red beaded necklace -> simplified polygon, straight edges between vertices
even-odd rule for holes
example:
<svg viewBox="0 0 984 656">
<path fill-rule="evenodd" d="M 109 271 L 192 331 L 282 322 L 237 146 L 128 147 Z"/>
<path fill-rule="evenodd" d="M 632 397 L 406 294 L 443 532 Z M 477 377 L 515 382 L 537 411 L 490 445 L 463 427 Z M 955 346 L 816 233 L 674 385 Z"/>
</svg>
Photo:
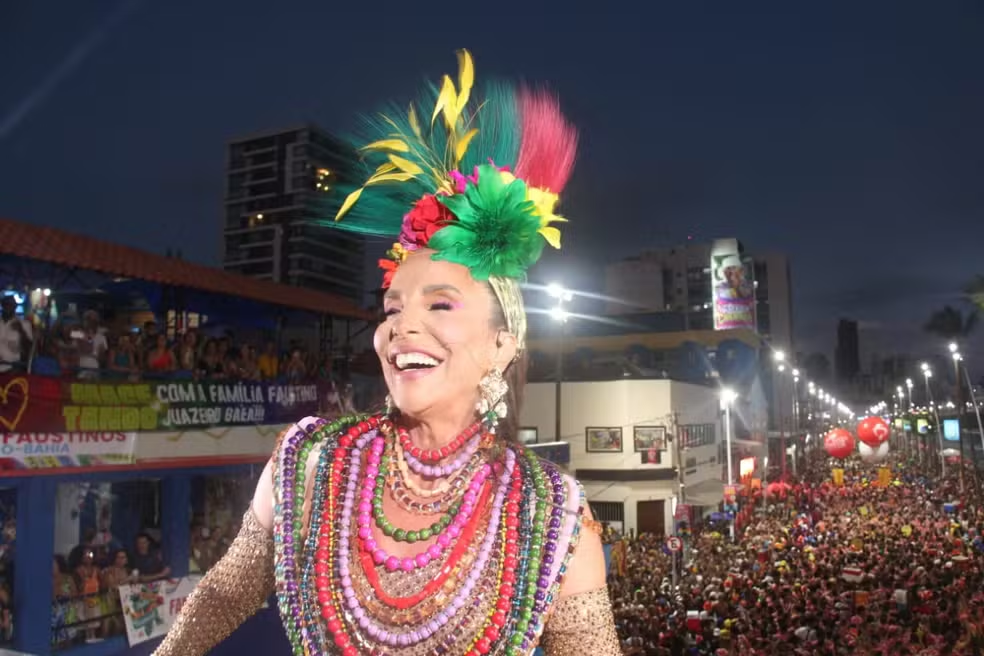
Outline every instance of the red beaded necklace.
<svg viewBox="0 0 984 656">
<path fill-rule="evenodd" d="M 414 445 L 408 431 L 402 427 L 397 427 L 397 435 L 403 449 L 414 457 L 423 462 L 432 464 L 449 457 L 461 449 L 468 441 L 482 430 L 482 422 L 476 422 L 459 434 L 453 441 L 439 449 L 423 449 Z"/>
</svg>

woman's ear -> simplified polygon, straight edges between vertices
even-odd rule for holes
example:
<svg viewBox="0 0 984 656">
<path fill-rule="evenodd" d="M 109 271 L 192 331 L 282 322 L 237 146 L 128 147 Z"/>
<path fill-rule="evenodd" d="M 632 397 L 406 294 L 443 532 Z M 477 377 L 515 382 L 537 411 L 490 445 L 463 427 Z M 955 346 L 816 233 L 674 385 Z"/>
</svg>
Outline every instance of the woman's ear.
<svg viewBox="0 0 984 656">
<path fill-rule="evenodd" d="M 499 371 L 504 372 L 508 367 L 518 356 L 518 341 L 513 333 L 503 330 L 497 332 L 496 341 L 496 348 L 492 363 Z"/>
</svg>

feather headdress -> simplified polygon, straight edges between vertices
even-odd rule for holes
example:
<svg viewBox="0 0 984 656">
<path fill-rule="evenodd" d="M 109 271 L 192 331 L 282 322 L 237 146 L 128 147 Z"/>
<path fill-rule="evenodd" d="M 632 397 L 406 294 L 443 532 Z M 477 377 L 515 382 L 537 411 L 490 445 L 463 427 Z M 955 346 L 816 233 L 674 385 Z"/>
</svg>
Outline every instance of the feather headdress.
<svg viewBox="0 0 984 656">
<path fill-rule="evenodd" d="M 555 213 L 560 194 L 571 175 L 577 144 L 577 132 L 561 113 L 557 100 L 548 93 L 498 82 L 486 84 L 480 92 L 475 89 L 473 59 L 467 50 L 458 51 L 459 70 L 457 84 L 445 74 L 439 87 L 431 87 L 406 109 L 393 107 L 363 120 L 362 145 L 357 148 L 369 175 L 361 187 L 348 192 L 331 225 L 359 233 L 392 236 L 398 239 L 380 265 L 386 272 L 382 286 L 387 287 L 394 272 L 410 252 L 425 247 L 435 251 L 434 258 L 465 265 L 477 280 L 490 280 L 508 315 L 512 313 L 500 290 L 513 289 L 540 256 L 545 243 L 560 249 L 560 231 L 555 224 L 566 220 Z"/>
</svg>

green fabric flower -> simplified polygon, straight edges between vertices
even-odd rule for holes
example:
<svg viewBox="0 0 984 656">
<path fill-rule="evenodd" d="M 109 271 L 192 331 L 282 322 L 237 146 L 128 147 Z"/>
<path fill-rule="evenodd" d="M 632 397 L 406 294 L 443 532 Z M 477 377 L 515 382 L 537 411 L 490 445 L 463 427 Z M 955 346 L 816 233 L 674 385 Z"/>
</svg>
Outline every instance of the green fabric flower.
<svg viewBox="0 0 984 656">
<path fill-rule="evenodd" d="M 523 279 L 528 268 L 538 260 L 543 250 L 544 238 L 538 234 L 541 224 L 533 203 L 527 200 L 527 185 L 518 178 L 506 184 L 496 168 L 490 165 L 478 166 L 478 181 L 468 185 L 464 193 L 438 198 L 458 219 L 435 233 L 428 242 L 428 247 L 438 252 L 432 258 L 457 263 L 467 267 L 476 280 L 487 280 L 490 276 Z"/>
</svg>

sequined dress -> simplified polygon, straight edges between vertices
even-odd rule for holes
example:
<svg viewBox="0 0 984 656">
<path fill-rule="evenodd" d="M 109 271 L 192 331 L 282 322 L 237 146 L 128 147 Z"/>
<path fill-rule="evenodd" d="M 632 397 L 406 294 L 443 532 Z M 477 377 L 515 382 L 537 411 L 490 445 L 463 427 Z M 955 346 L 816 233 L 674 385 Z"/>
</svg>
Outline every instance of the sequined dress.
<svg viewBox="0 0 984 656">
<path fill-rule="evenodd" d="M 366 529 L 360 531 L 358 516 L 367 512 L 367 472 L 376 474 L 371 451 L 384 443 L 378 417 L 353 417 L 333 422 L 309 417 L 291 428 L 281 440 L 275 457 L 275 524 L 272 544 L 249 556 L 271 564 L 282 619 L 294 654 L 358 654 L 424 656 L 468 654 L 529 654 L 540 644 L 548 654 L 607 656 L 620 653 L 606 588 L 558 599 L 558 593 L 582 529 L 583 491 L 576 481 L 522 447 L 511 445 L 497 449 L 487 488 L 476 502 L 470 521 L 460 523 L 461 532 L 442 549 L 420 547 L 432 555 L 394 566 L 385 556 L 367 550 Z M 200 622 L 204 604 L 196 590 L 158 655 L 203 653 L 235 627 L 228 616 L 206 636 L 198 634 L 209 622 Z M 242 595 L 240 582 L 237 607 L 240 614 L 256 601 L 256 593 Z M 243 533 L 252 531 L 251 544 L 259 540 L 255 519 L 244 523 Z M 216 585 L 207 576 L 200 585 L 215 602 Z M 213 571 L 219 579 L 224 566 L 220 563 Z M 377 484 L 382 485 L 385 477 L 377 473 Z"/>
</svg>

